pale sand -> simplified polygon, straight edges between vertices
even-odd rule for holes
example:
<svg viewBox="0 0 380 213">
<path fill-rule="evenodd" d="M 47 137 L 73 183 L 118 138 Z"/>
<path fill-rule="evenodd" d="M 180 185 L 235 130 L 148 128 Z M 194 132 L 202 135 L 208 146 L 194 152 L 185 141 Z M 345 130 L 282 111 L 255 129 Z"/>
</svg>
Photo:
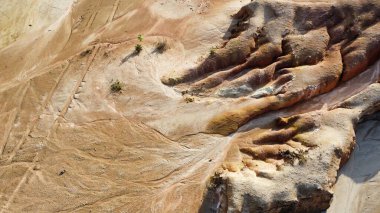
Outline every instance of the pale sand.
<svg viewBox="0 0 380 213">
<path fill-rule="evenodd" d="M 192 212 L 200 206 L 208 178 L 222 162 L 230 143 L 230 138 L 202 133 L 209 119 L 230 104 L 228 99 L 202 101 L 197 99 L 192 103 L 186 103 L 180 93 L 162 84 L 159 77 L 172 70 L 181 70 L 192 66 L 214 46 L 220 43 L 231 22 L 230 16 L 250 0 L 218 0 L 207 4 L 202 0 L 151 0 L 147 1 L 133 0 L 96 1 L 92 0 L 42 0 L 38 1 L 0 0 L 0 16 L 19 17 L 12 22 L 6 17 L 0 21 L 0 57 L 0 118 L 5 122 L 0 127 L 0 178 L 0 200 L 1 212 L 38 212 L 75 211 L 80 212 L 94 210 L 98 212 Z M 137 42 L 137 34 L 144 34 L 143 51 L 139 56 L 128 58 Z M 166 39 L 171 48 L 163 54 L 154 54 L 154 44 L 160 39 Z M 122 94 L 110 94 L 109 87 L 115 78 L 126 83 Z M 355 85 L 375 79 L 365 75 L 357 79 Z M 258 13 L 255 18 L 255 22 L 261 23 L 265 15 Z M 89 54 L 80 55 L 91 49 Z"/>
<path fill-rule="evenodd" d="M 380 113 L 371 116 L 365 121 L 361 123 L 357 126 L 356 135 L 357 143 L 354 151 L 350 159 L 345 166 L 341 169 L 337 183 L 335 187 L 335 194 L 331 206 L 327 211 L 329 213 L 376 213 L 380 212 L 380 203 L 378 199 L 380 196 L 380 144 Z"/>
</svg>

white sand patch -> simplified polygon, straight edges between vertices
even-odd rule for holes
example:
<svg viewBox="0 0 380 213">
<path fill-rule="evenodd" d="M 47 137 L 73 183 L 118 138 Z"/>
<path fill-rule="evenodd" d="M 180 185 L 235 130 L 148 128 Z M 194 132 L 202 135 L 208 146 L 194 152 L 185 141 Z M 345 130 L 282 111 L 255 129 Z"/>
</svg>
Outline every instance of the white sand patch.
<svg viewBox="0 0 380 213">
<path fill-rule="evenodd" d="M 165 0 L 161 0 L 156 2 L 151 6 L 152 13 L 163 17 L 169 19 L 180 19 L 185 17 L 193 12 L 196 5 L 193 0 L 183 0 L 175 1 L 169 0 L 171 1 Z"/>
<path fill-rule="evenodd" d="M 364 122 L 358 125 L 356 132 L 357 140 L 357 144 L 353 153 L 349 161 L 341 170 L 335 189 L 334 199 L 327 213 L 372 213 L 380 211 L 380 203 L 378 199 L 380 196 L 380 144 L 380 112 L 375 115 L 371 116 L 370 120 Z"/>
</svg>

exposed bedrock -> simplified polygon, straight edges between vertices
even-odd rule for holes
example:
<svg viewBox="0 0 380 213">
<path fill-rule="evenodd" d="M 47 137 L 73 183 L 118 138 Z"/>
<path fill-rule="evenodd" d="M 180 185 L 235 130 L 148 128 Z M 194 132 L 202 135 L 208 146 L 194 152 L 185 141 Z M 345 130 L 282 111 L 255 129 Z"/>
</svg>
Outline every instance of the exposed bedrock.
<svg viewBox="0 0 380 213">
<path fill-rule="evenodd" d="M 347 161 L 355 143 L 354 127 L 363 117 L 380 109 L 380 84 L 376 82 L 360 93 L 338 105 L 329 109 L 315 111 L 288 117 L 280 117 L 261 129 L 257 128 L 238 133 L 232 142 L 231 147 L 222 166 L 211 180 L 211 184 L 200 212 L 208 212 L 213 209 L 222 212 L 319 212 L 328 208 L 333 194 L 333 187 L 335 183 L 338 169 Z"/>
<path fill-rule="evenodd" d="M 246 102 L 257 100 L 247 106 L 234 106 L 232 111 L 227 111 L 211 120 L 208 131 L 225 135 L 232 133 L 254 117 L 265 112 L 287 107 L 315 96 L 331 91 L 342 81 L 347 81 L 353 78 L 365 70 L 379 58 L 380 52 L 380 13 L 379 4 L 375 2 L 348 3 L 342 2 L 335 3 L 305 4 L 294 2 L 256 1 L 247 5 L 235 14 L 225 40 L 219 47 L 212 49 L 207 57 L 197 67 L 164 77 L 162 81 L 169 85 L 175 85 L 185 93 L 189 93 L 203 97 L 236 98 L 246 98 Z M 254 15 L 260 10 L 264 10 L 264 21 Z"/>
<path fill-rule="evenodd" d="M 179 71 L 161 78 L 163 83 L 174 87 L 182 92 L 206 100 L 213 98 L 230 100 L 229 105 L 221 112 L 210 119 L 206 128 L 206 132 L 225 136 L 233 134 L 233 138 L 225 160 L 210 181 L 210 185 L 200 212 L 319 212 L 329 207 L 338 169 L 348 160 L 355 143 L 354 127 L 364 115 L 370 114 L 380 109 L 380 83 L 374 83 L 362 91 L 351 87 L 357 94 L 334 106 L 325 107 L 319 110 L 305 110 L 301 112 L 292 112 L 290 116 L 274 118 L 262 126 L 251 127 L 257 118 L 265 113 L 283 109 L 332 91 L 345 82 L 349 85 L 350 81 L 366 70 L 380 58 L 380 3 L 375 1 L 365 1 L 357 2 L 347 1 L 302 3 L 295 1 L 290 2 L 261 0 L 252 2 L 232 16 L 232 21 L 223 43 L 212 49 L 199 65 L 191 69 Z"/>
</svg>

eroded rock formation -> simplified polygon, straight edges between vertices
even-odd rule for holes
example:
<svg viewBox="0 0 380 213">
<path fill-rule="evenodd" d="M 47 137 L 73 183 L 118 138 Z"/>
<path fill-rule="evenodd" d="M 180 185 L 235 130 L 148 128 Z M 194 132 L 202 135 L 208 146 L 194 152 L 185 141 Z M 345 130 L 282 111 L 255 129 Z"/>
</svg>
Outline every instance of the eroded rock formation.
<svg viewBox="0 0 380 213">
<path fill-rule="evenodd" d="M 269 1 L 253 1 L 233 16 L 233 21 L 221 45 L 211 50 L 209 55 L 198 67 L 181 72 L 175 77 L 165 77 L 162 82 L 171 85 L 176 85 L 182 92 L 201 97 L 236 98 L 228 108 L 210 120 L 206 132 L 227 135 L 236 132 L 230 149 L 220 171 L 218 171 L 210 194 L 218 194 L 217 198 L 213 203 L 219 211 L 260 212 L 320 212 L 328 207 L 333 193 L 332 188 L 336 180 L 336 171 L 347 161 L 355 143 L 354 125 L 365 115 L 379 109 L 379 84 L 375 83 L 353 97 L 336 106 L 330 106 L 323 109 L 276 119 L 258 128 L 237 130 L 263 113 L 282 109 L 331 91 L 343 82 L 348 81 L 364 71 L 380 57 L 380 11 L 379 4 L 375 2 L 355 2 L 316 3 Z M 207 211 L 207 207 L 213 198 L 208 197 L 203 211 Z M 255 15 L 263 13 L 264 19 Z"/>
</svg>

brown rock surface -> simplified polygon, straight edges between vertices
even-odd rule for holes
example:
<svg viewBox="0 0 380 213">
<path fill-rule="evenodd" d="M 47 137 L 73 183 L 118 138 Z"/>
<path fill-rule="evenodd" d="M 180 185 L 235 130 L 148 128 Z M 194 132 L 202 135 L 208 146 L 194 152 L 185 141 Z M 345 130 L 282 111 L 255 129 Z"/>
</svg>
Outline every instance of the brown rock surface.
<svg viewBox="0 0 380 213">
<path fill-rule="evenodd" d="M 380 4 L 377 0 L 355 1 L 343 0 L 339 1 L 263 0 L 254 1 L 226 0 L 131 0 L 50 0 L 26 1 L 0 1 L 0 85 L 0 200 L 1 212 L 301 212 L 318 212 L 328 208 L 332 199 L 338 170 L 347 162 L 355 145 L 355 127 L 361 119 L 380 109 L 380 21 Z M 339 211 L 335 198 L 330 212 Z M 379 212 L 378 205 L 369 204 L 373 210 Z M 141 44 L 141 51 L 136 51 L 136 44 Z"/>
</svg>

